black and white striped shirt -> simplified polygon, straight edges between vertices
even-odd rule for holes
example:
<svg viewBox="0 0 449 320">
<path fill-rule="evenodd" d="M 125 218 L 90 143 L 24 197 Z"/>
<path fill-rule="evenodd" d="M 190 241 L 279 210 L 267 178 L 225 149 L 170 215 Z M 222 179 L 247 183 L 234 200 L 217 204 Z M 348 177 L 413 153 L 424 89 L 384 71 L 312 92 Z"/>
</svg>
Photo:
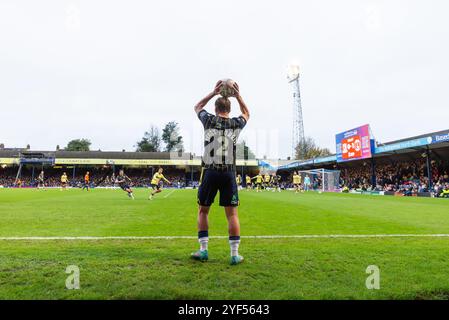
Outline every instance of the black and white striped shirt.
<svg viewBox="0 0 449 320">
<path fill-rule="evenodd" d="M 236 146 L 239 135 L 241 131 L 246 125 L 246 121 L 244 117 L 224 118 L 211 114 L 204 110 L 202 110 L 197 114 L 204 127 L 204 152 L 202 161 L 202 165 L 206 167 L 211 166 L 235 166 L 236 162 Z"/>
</svg>

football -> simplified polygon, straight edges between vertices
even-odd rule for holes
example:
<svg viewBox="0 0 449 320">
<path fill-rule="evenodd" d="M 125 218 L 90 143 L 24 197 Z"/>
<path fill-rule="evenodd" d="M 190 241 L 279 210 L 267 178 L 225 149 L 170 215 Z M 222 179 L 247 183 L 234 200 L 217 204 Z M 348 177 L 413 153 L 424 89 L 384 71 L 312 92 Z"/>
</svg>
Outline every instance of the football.
<svg viewBox="0 0 449 320">
<path fill-rule="evenodd" d="M 235 81 L 231 79 L 223 79 L 222 81 L 222 85 L 220 91 L 220 95 L 227 98 L 233 96 L 235 93 L 233 86 L 235 83 Z"/>
</svg>

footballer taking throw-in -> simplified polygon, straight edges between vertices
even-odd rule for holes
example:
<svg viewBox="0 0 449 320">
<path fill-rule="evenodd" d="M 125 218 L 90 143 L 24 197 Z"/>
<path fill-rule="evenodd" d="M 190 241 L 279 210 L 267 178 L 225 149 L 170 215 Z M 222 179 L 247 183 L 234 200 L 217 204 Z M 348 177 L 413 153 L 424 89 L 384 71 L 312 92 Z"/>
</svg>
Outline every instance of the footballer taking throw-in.
<svg viewBox="0 0 449 320">
<path fill-rule="evenodd" d="M 240 241 L 240 227 L 237 207 L 239 203 L 236 179 L 236 144 L 240 132 L 245 126 L 249 118 L 249 111 L 240 94 L 238 85 L 232 82 L 233 97 L 238 101 L 242 115 L 230 119 L 231 101 L 226 97 L 218 97 L 215 102 L 215 115 L 209 113 L 203 109 L 212 98 L 220 93 L 225 83 L 219 81 L 212 92 L 200 101 L 194 108 L 204 128 L 204 152 L 202 160 L 202 171 L 198 193 L 198 237 L 200 245 L 200 249 L 192 254 L 193 259 L 201 261 L 208 261 L 208 216 L 210 208 L 218 191 L 220 192 L 219 205 L 224 207 L 225 212 L 228 223 L 229 240 L 231 255 L 231 266 L 243 262 L 243 257 L 238 252 Z"/>
</svg>

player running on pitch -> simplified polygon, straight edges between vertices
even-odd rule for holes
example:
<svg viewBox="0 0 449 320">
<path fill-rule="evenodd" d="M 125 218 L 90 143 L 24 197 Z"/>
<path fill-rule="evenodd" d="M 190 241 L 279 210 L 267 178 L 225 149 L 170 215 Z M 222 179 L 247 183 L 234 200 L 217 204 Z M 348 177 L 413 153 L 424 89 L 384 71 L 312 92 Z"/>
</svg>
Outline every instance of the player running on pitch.
<svg viewBox="0 0 449 320">
<path fill-rule="evenodd" d="M 252 178 L 252 180 L 256 180 L 256 192 L 261 192 L 263 181 L 263 176 L 259 170 L 258 176 L 257 174 L 256 176 Z"/>
<path fill-rule="evenodd" d="M 44 171 L 42 170 L 39 175 L 37 181 L 38 179 L 38 184 L 37 188 L 40 189 L 45 189 L 44 175 Z"/>
<path fill-rule="evenodd" d="M 240 175 L 241 174 L 237 174 L 236 178 L 236 182 L 239 190 L 243 189 L 242 188 L 241 183 L 242 185 L 242 179 Z"/>
<path fill-rule="evenodd" d="M 85 190 L 89 191 L 90 183 L 90 173 L 91 172 L 87 171 L 84 177 L 84 182 L 82 190 L 87 189 Z"/>
<path fill-rule="evenodd" d="M 129 198 L 133 199 L 134 200 L 133 192 L 131 188 L 128 183 L 129 182 L 131 182 L 131 180 L 128 176 L 124 174 L 124 170 L 120 170 L 119 173 L 119 175 L 117 176 L 115 181 L 120 187 L 123 191 L 127 192 Z"/>
<path fill-rule="evenodd" d="M 265 191 L 269 191 L 270 184 L 271 180 L 271 176 L 267 173 L 263 176 L 264 180 L 263 183 L 264 189 Z"/>
<path fill-rule="evenodd" d="M 239 204 L 238 191 L 236 180 L 236 145 L 240 132 L 245 126 L 249 118 L 249 111 L 240 94 L 238 85 L 233 82 L 234 98 L 238 101 L 242 115 L 230 119 L 231 102 L 228 98 L 220 97 L 215 101 L 215 115 L 209 113 L 203 109 L 212 98 L 220 93 L 224 82 L 219 81 L 212 92 L 199 102 L 194 109 L 203 125 L 204 129 L 204 154 L 202 160 L 202 168 L 201 183 L 198 190 L 198 237 L 200 245 L 200 249 L 191 255 L 193 259 L 201 261 L 208 261 L 208 213 L 218 191 L 220 191 L 219 205 L 224 207 L 225 214 L 228 222 L 229 242 L 231 254 L 231 266 L 243 262 L 243 258 L 238 252 L 240 241 L 240 226 L 237 208 Z"/>
<path fill-rule="evenodd" d="M 165 181 L 166 183 L 171 184 L 171 182 L 164 177 L 163 172 L 163 168 L 159 168 L 157 172 L 153 175 L 151 182 L 151 186 L 153 190 L 150 194 L 149 199 L 150 200 L 152 200 L 155 194 L 162 192 L 162 189 L 160 184 L 161 180 Z"/>
<path fill-rule="evenodd" d="M 246 188 L 248 191 L 251 190 L 252 186 L 252 180 L 250 176 L 248 175 L 246 175 Z"/>
<path fill-rule="evenodd" d="M 61 181 L 61 191 L 66 190 L 67 190 L 67 186 L 69 181 L 67 176 L 66 172 L 64 172 L 60 179 Z"/>
<path fill-rule="evenodd" d="M 293 184 L 295 192 L 295 193 L 299 193 L 301 190 L 301 176 L 295 171 L 293 174 Z"/>
<path fill-rule="evenodd" d="M 273 188 L 273 192 L 277 192 L 275 191 L 281 192 L 280 184 L 281 176 L 274 173 L 273 174 L 271 178 L 271 184 Z"/>
</svg>

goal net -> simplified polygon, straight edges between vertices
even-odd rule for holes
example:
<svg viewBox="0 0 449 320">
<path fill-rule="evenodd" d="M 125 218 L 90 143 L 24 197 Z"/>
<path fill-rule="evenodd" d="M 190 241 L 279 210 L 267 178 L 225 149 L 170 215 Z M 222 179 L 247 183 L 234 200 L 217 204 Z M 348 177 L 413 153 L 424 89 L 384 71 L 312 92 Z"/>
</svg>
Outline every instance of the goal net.
<svg viewBox="0 0 449 320">
<path fill-rule="evenodd" d="M 312 170 L 308 170 L 298 171 L 298 173 L 301 177 L 301 184 L 304 190 L 313 190 L 325 192 L 334 192 L 339 190 L 340 170 L 316 169 Z"/>
</svg>

